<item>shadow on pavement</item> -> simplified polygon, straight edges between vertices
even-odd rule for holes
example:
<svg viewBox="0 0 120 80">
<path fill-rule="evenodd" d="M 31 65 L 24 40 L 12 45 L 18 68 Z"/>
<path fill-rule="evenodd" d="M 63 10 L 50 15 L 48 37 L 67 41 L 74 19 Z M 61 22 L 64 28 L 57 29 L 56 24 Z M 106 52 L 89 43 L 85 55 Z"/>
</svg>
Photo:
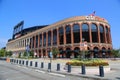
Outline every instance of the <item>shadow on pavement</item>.
<svg viewBox="0 0 120 80">
<path fill-rule="evenodd" d="M 120 77 L 117 77 L 115 78 L 120 80 Z"/>
</svg>

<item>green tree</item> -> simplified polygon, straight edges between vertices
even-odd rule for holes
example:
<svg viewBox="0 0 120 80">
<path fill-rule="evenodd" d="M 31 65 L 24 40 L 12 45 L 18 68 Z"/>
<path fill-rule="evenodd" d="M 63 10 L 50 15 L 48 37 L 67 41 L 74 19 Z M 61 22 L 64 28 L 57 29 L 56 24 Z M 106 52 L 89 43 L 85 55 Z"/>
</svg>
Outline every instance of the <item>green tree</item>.
<svg viewBox="0 0 120 80">
<path fill-rule="evenodd" d="M 23 55 L 25 58 L 27 56 L 27 52 L 25 51 Z"/>
<path fill-rule="evenodd" d="M 59 49 L 57 48 L 52 48 L 52 53 L 54 58 L 58 57 L 57 56 L 58 53 L 59 55 Z"/>
<path fill-rule="evenodd" d="M 6 56 L 12 56 L 12 51 L 6 51 Z"/>
<path fill-rule="evenodd" d="M 19 53 L 18 58 L 21 58 L 21 53 Z"/>
<path fill-rule="evenodd" d="M 29 57 L 30 55 L 33 59 L 34 55 L 34 52 L 33 51 L 29 51 Z"/>
<path fill-rule="evenodd" d="M 1 49 L 0 52 L 0 57 L 5 57 L 6 56 L 6 52 L 5 49 Z"/>
<path fill-rule="evenodd" d="M 120 51 L 119 53 L 120 50 L 118 49 L 114 49 L 112 50 L 111 51 L 112 55 L 115 57 L 120 57 Z"/>
</svg>

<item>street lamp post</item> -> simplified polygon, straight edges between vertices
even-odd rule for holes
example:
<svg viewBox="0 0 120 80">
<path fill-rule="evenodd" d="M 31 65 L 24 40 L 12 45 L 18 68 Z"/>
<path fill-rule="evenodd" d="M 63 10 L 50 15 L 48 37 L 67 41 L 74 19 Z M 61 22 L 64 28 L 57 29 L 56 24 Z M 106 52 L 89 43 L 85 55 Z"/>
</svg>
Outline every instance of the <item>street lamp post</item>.
<svg viewBox="0 0 120 80">
<path fill-rule="evenodd" d="M 28 44 L 26 47 L 27 56 L 27 60 L 29 56 L 29 51 L 30 49 Z"/>
<path fill-rule="evenodd" d="M 51 71 L 52 59 L 53 56 L 51 50 L 49 54 L 50 59 L 50 63 L 49 67 L 50 65 L 50 70 L 48 71 L 52 72 Z"/>
<path fill-rule="evenodd" d="M 80 43 L 80 46 L 82 49 L 81 48 L 82 52 L 82 59 L 86 58 L 85 57 L 85 53 L 84 50 L 85 50 L 87 46 L 84 40 L 86 39 L 82 38 L 82 43 Z"/>
<path fill-rule="evenodd" d="M 86 39 L 82 38 L 83 48 L 82 54 L 83 60 L 85 58 L 84 47 L 84 40 Z"/>
</svg>

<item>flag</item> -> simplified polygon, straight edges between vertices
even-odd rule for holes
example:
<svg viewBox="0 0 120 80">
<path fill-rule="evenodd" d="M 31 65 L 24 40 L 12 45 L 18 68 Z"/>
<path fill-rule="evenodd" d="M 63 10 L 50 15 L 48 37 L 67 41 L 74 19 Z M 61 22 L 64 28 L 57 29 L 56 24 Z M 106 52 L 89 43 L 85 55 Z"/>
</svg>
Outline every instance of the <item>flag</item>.
<svg viewBox="0 0 120 80">
<path fill-rule="evenodd" d="M 88 16 L 95 16 L 96 11 L 93 12 L 93 13 Z"/>
</svg>

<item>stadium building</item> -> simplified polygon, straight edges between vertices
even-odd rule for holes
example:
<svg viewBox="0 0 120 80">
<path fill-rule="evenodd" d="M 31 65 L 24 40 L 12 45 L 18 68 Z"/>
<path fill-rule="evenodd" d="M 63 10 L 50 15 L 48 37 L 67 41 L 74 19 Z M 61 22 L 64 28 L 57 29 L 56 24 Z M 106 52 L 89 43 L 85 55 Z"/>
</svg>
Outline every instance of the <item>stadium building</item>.
<svg viewBox="0 0 120 80">
<path fill-rule="evenodd" d="M 65 19 L 57 22 L 50 25 L 36 26 L 24 29 L 23 28 L 24 23 L 23 21 L 18 24 L 14 27 L 14 30 L 12 39 L 8 40 L 8 42 L 6 46 L 6 49 L 11 51 L 15 54 L 13 55 L 17 55 L 26 51 L 26 48 L 30 50 L 30 51 L 34 51 L 34 55 L 41 58 L 44 57 L 48 57 L 48 53 L 55 47 L 58 48 L 60 53 L 57 56 L 57 57 L 62 58 L 77 58 L 79 54 L 80 51 L 88 51 L 88 54 L 85 55 L 88 57 L 95 57 L 93 58 L 100 57 L 98 58 L 105 57 L 109 57 L 111 56 L 112 42 L 111 35 L 110 26 L 107 20 L 98 16 L 90 15 L 88 16 L 77 16 Z"/>
</svg>

